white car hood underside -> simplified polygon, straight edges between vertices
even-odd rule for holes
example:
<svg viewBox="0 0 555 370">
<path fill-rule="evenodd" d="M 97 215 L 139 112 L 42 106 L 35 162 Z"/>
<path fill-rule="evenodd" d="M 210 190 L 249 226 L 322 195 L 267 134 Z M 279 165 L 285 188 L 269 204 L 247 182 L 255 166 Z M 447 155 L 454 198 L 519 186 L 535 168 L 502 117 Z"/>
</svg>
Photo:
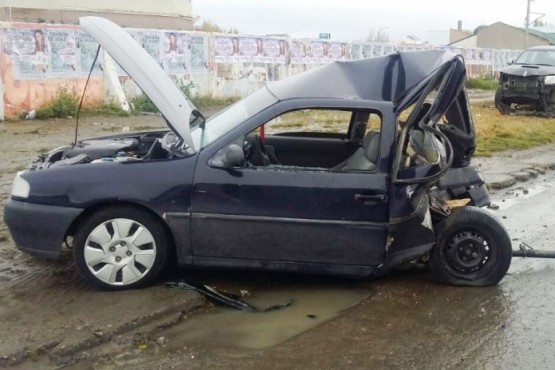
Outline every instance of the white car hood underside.
<svg viewBox="0 0 555 370">
<path fill-rule="evenodd" d="M 111 21 L 101 17 L 88 16 L 79 18 L 80 27 L 100 44 L 137 84 L 158 108 L 161 113 L 166 119 L 171 129 L 186 142 L 191 149 L 195 151 L 189 125 L 191 114 L 195 111 L 200 114 L 156 61 L 123 29 Z"/>
</svg>

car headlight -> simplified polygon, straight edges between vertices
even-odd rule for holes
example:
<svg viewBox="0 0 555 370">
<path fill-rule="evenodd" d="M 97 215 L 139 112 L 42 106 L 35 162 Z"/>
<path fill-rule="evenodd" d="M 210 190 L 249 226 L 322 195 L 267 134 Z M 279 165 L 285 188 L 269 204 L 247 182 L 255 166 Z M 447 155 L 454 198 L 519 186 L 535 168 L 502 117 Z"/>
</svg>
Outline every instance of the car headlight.
<svg viewBox="0 0 555 370">
<path fill-rule="evenodd" d="M 25 179 L 21 177 L 22 172 L 24 171 L 19 171 L 14 179 L 12 184 L 11 195 L 15 197 L 23 198 L 27 198 L 29 196 L 30 190 L 30 185 Z"/>
<path fill-rule="evenodd" d="M 551 76 L 546 76 L 544 79 L 544 84 L 549 85 L 555 84 L 555 75 L 549 75 Z"/>
</svg>

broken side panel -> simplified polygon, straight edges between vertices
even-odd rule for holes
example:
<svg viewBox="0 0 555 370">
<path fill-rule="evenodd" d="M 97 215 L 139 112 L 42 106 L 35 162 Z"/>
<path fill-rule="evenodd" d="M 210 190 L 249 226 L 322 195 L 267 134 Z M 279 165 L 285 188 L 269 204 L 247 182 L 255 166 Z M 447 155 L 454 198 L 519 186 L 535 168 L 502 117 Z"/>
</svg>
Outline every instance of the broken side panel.
<svg viewBox="0 0 555 370">
<path fill-rule="evenodd" d="M 416 259 L 424 255 L 432 249 L 435 244 L 436 239 L 429 208 L 429 198 L 426 192 L 422 191 L 422 187 L 415 191 L 411 185 L 406 185 L 402 186 L 394 186 L 391 192 L 392 196 L 391 203 L 391 216 L 388 234 L 388 242 L 385 263 L 380 271 L 384 272 L 398 264 Z"/>
</svg>

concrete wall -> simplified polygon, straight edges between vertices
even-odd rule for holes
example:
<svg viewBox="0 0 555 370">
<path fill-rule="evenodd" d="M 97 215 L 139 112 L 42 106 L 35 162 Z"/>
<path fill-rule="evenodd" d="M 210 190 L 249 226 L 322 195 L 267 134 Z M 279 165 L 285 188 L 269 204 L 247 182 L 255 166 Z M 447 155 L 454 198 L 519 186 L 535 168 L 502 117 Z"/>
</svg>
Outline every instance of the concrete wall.
<svg viewBox="0 0 555 370">
<path fill-rule="evenodd" d="M 188 17 L 192 17 L 192 11 L 191 0 L 162 0 L 158 1 L 146 0 L 103 0 L 87 1 L 65 0 L 0 0 L 0 7 L 6 7 L 26 9 L 53 10 L 80 11 L 92 11 L 106 13 L 124 13 L 171 16 Z"/>
<path fill-rule="evenodd" d="M 79 17 L 86 16 L 102 16 L 111 20 L 124 27 L 158 29 L 187 30 L 193 30 L 193 19 L 188 17 L 181 17 L 162 15 L 151 15 L 141 14 L 119 13 L 115 12 L 109 13 L 81 10 L 51 10 L 35 9 L 13 8 L 9 9 L 5 8 L 0 8 L 0 20 L 8 20 L 11 16 L 12 22 L 38 22 L 52 24 L 78 24 Z"/>
<path fill-rule="evenodd" d="M 243 97 L 268 83 L 294 75 L 336 60 L 353 60 L 392 53 L 398 50 L 416 50 L 433 49 L 432 45 L 416 45 L 349 42 L 332 42 L 317 40 L 241 35 L 225 35 L 196 32 L 178 32 L 171 30 L 137 29 L 128 28 L 128 32 L 135 38 L 178 84 L 188 86 L 190 93 L 214 98 Z M 53 99 L 60 89 L 66 89 L 80 96 L 98 46 L 74 25 L 55 25 L 39 23 L 5 23 L 0 23 L 0 67 L 3 92 L 3 105 L 6 116 L 18 116 L 27 111 L 39 108 Z M 107 69 L 95 68 L 87 91 L 85 105 L 102 103 L 116 95 L 120 104 L 120 92 L 122 88 L 129 99 L 142 93 L 121 68 L 117 67 L 106 77 Z M 470 77 L 492 75 L 518 55 L 519 51 L 455 47 L 451 51 L 464 55 L 467 65 L 467 72 Z M 44 52 L 36 53 L 36 30 L 41 30 L 47 43 Z M 170 36 L 177 39 L 176 49 L 172 49 L 169 44 Z M 98 63 L 105 63 L 102 52 Z"/>
<path fill-rule="evenodd" d="M 38 22 L 47 23 L 78 24 L 78 17 L 90 15 L 101 15 L 112 20 L 121 25 L 127 27 L 162 29 L 193 30 L 193 20 L 191 0 L 165 0 L 161 1 L 143 0 L 104 0 L 86 1 L 64 0 L 0 0 L 0 21 L 19 22 Z"/>
<path fill-rule="evenodd" d="M 476 46 L 482 48 L 509 49 L 526 49 L 526 34 L 524 30 L 499 22 L 479 30 L 477 34 L 477 41 Z M 549 45 L 548 41 L 531 34 L 529 36 L 529 47 L 545 45 Z"/>
</svg>

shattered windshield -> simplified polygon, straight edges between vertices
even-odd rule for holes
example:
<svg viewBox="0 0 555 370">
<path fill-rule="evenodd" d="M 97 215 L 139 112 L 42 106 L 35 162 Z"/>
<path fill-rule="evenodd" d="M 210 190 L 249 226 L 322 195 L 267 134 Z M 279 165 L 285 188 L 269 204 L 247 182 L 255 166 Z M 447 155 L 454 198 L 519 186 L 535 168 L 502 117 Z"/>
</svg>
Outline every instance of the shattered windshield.
<svg viewBox="0 0 555 370">
<path fill-rule="evenodd" d="M 514 63 L 518 65 L 523 65 L 527 64 L 536 65 L 555 66 L 555 50 L 526 50 L 518 57 Z"/>
<path fill-rule="evenodd" d="M 277 100 L 265 87 L 226 108 L 215 115 L 206 120 L 204 124 L 191 127 L 191 134 L 195 148 L 201 149 L 212 143 L 223 136 L 255 114 L 261 111 L 265 108 L 277 102 Z"/>
</svg>

